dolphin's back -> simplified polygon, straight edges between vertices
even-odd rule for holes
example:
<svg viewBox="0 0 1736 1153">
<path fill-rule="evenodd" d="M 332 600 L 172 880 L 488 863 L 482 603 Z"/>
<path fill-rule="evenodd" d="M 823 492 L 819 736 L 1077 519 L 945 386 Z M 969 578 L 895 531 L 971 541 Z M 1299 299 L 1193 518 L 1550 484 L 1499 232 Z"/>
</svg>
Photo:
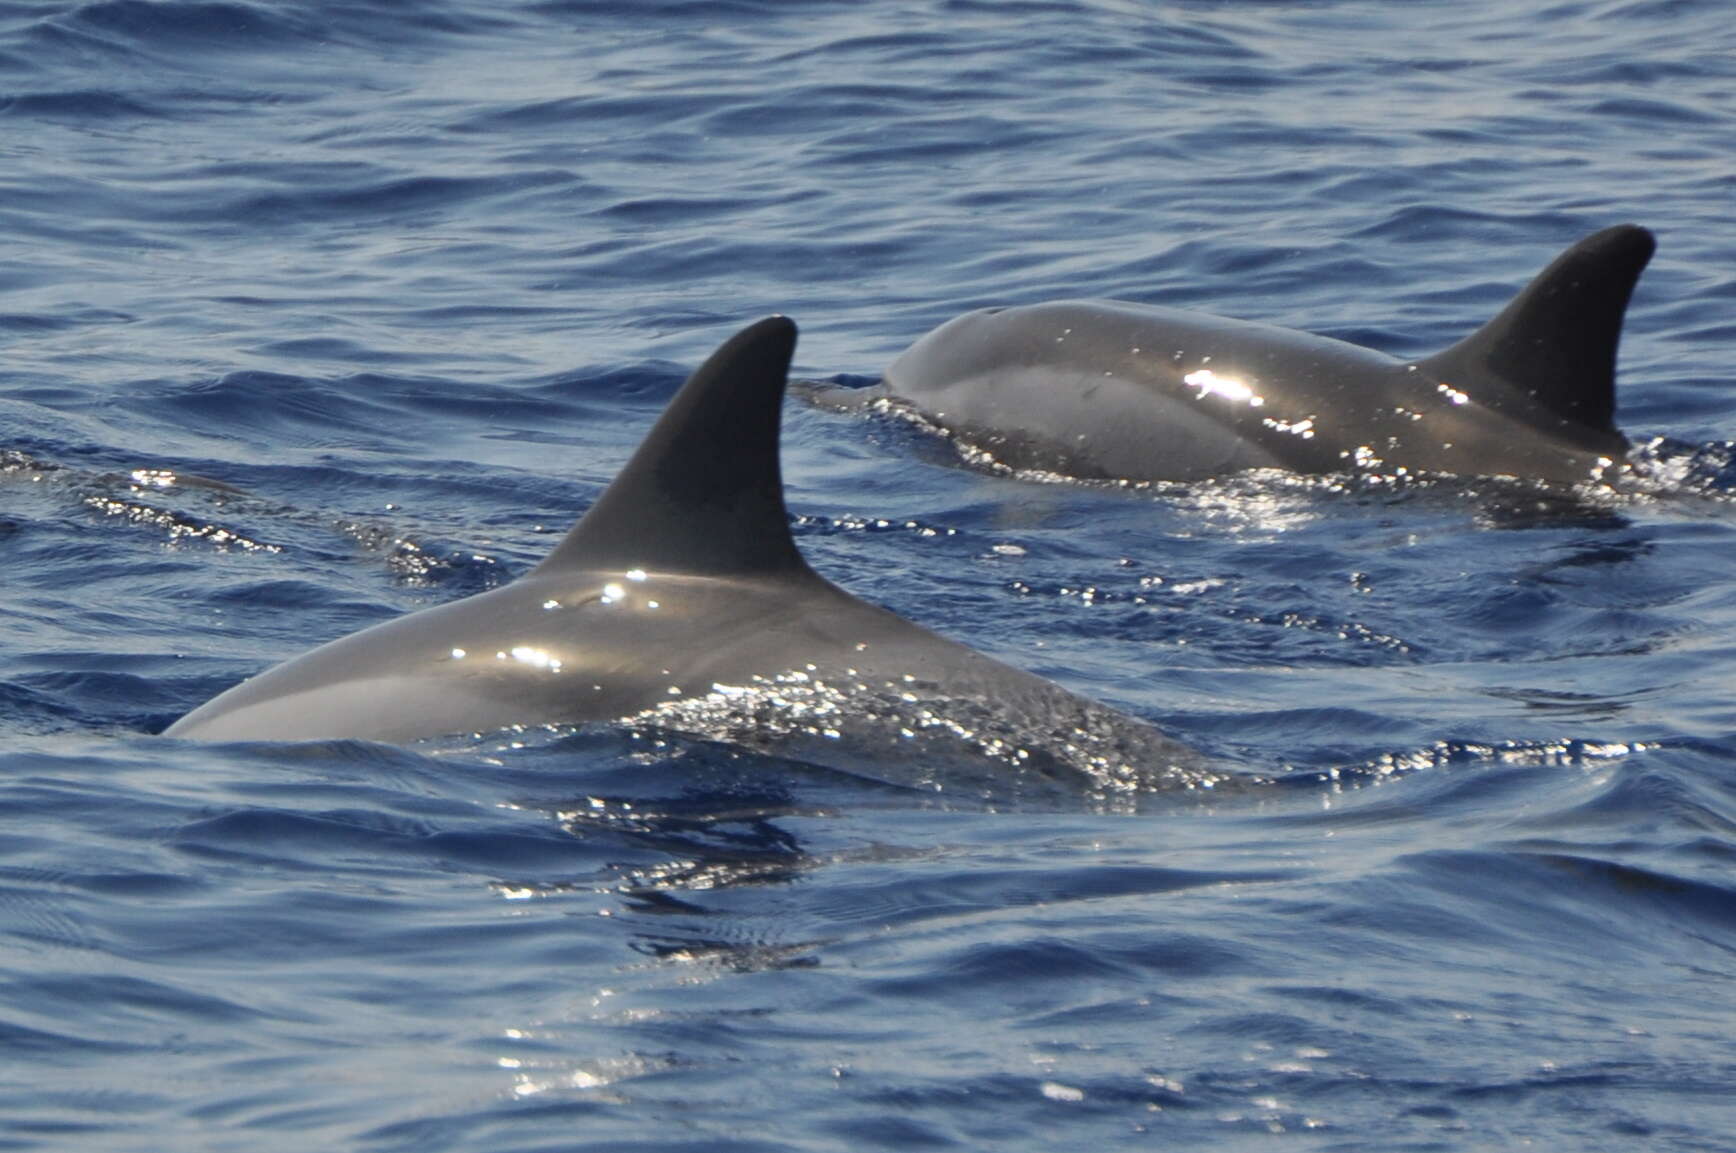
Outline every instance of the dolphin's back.
<svg viewBox="0 0 1736 1153">
<path fill-rule="evenodd" d="M 939 757 L 1068 780 L 1100 794 L 1215 782 L 1219 776 L 1199 755 L 1154 728 L 968 648 L 852 596 L 815 573 L 795 549 L 776 460 L 780 410 L 795 333 L 789 321 L 772 317 L 738 333 L 688 379 L 622 472 L 541 565 L 504 587 L 387 622 L 315 648 L 227 691 L 180 719 L 167 735 L 194 739 L 271 740 L 350 738 L 403 741 L 512 728 L 625 721 L 744 743 L 810 749 L 828 764 L 845 741 L 921 780 Z"/>
<path fill-rule="evenodd" d="M 1052 470 L 1073 476 L 1185 481 L 1267 466 L 1303 472 L 1506 474 L 1567 483 L 1594 479 L 1624 456 L 1628 443 L 1613 424 L 1615 362 L 1623 313 L 1654 244 L 1646 229 L 1621 225 L 1589 237 L 1555 260 L 1491 322 L 1440 355 L 1410 364 L 1376 351 L 1304 332 L 1168 308 L 1113 301 L 1061 301 L 967 313 L 926 334 L 887 368 L 883 388 L 887 397 L 1008 466 Z"/>
</svg>

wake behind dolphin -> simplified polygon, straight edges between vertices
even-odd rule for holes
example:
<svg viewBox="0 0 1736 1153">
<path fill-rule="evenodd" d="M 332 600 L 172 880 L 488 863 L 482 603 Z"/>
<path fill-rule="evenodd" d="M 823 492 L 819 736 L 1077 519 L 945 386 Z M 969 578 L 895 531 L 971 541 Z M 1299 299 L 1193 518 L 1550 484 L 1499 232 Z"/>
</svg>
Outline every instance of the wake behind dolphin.
<svg viewBox="0 0 1736 1153">
<path fill-rule="evenodd" d="M 957 644 L 846 593 L 811 570 L 796 548 L 786 512 L 778 456 L 780 409 L 797 330 L 789 320 L 774 316 L 737 333 L 688 379 L 615 481 L 540 566 L 507 586 L 384 623 L 312 650 L 230 689 L 174 723 L 167 736 L 206 740 L 361 738 L 394 742 L 511 728 L 628 720 L 707 737 L 770 747 L 843 768 L 902 760 L 906 781 L 943 788 L 944 766 L 961 759 L 1111 797 L 1157 788 L 1209 786 L 1224 778 L 1196 752 L 1152 727 Z"/>
<path fill-rule="evenodd" d="M 1078 478 L 1189 481 L 1264 467 L 1311 473 L 1507 475 L 1564 484 L 1603 480 L 1619 470 L 1629 444 L 1614 424 L 1614 374 L 1621 324 L 1633 287 L 1656 247 L 1648 230 L 1626 224 L 1595 233 L 1564 252 L 1487 325 L 1439 355 L 1412 363 L 1326 337 L 1167 308 L 1112 301 L 1064 301 L 967 313 L 926 334 L 892 363 L 875 389 L 824 393 L 820 402 L 851 408 L 878 401 L 939 427 L 1007 468 L 1051 471 Z"/>
</svg>

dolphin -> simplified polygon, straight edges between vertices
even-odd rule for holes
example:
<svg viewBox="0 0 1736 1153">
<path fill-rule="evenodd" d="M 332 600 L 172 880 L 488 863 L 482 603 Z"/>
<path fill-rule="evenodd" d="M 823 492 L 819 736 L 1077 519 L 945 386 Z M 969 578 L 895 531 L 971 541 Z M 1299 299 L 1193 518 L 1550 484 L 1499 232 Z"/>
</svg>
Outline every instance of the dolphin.
<svg viewBox="0 0 1736 1153">
<path fill-rule="evenodd" d="M 780 410 L 797 331 L 790 320 L 774 316 L 751 325 L 723 344 L 683 385 L 620 474 L 544 561 L 508 585 L 383 623 L 311 650 L 222 693 L 169 726 L 169 737 L 218 741 L 358 738 L 400 743 L 457 734 L 620 720 L 729 741 L 765 744 L 840 767 L 895 761 L 940 764 L 955 756 L 1111 793 L 1212 785 L 1223 777 L 1200 754 L 1149 725 L 981 654 L 857 598 L 817 574 L 800 555 L 789 528 L 778 457 Z M 838 759 L 810 754 L 849 748 Z"/>
<path fill-rule="evenodd" d="M 1253 469 L 1401 476 L 1422 474 L 1505 475 L 1562 484 L 1599 481 L 1621 469 L 1629 443 L 1614 424 L 1614 372 L 1621 324 L 1633 287 L 1655 249 L 1653 234 L 1639 226 L 1621 225 L 1588 236 L 1562 254 L 1483 327 L 1438 355 L 1412 362 L 1323 336 L 1179 310 L 1108 300 L 1070 300 L 970 312 L 929 332 L 891 363 L 875 388 L 824 392 L 818 402 L 844 408 L 878 407 L 939 428 L 1000 466 L 1091 479 L 1190 481 Z"/>
</svg>

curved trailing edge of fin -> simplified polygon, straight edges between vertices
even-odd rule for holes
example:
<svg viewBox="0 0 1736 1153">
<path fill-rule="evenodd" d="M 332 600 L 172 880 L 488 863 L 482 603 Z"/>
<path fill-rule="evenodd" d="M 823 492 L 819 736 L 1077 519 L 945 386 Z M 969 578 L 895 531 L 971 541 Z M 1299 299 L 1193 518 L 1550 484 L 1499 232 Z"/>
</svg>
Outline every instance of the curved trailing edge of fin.
<svg viewBox="0 0 1736 1153">
<path fill-rule="evenodd" d="M 1628 224 L 1605 229 L 1581 240 L 1554 260 L 1490 322 L 1446 351 L 1420 362 L 1422 368 L 1451 383 L 1492 379 L 1529 398 L 1561 419 L 1598 432 L 1615 434 L 1615 367 L 1623 319 L 1634 287 L 1655 249 L 1655 238 L 1646 228 Z"/>
<path fill-rule="evenodd" d="M 612 484 L 534 572 L 545 573 L 568 567 L 609 567 L 720 574 L 759 573 L 806 567 L 795 545 L 785 509 L 778 453 L 782 403 L 797 333 L 794 322 L 775 315 L 752 324 L 725 342 L 689 377 Z"/>
</svg>

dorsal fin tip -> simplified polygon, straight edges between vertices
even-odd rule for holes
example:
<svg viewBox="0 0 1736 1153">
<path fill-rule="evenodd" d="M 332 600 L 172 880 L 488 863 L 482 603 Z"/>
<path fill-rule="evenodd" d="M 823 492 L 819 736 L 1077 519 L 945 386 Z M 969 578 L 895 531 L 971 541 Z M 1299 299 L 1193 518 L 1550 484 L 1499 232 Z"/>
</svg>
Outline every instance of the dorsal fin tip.
<svg viewBox="0 0 1736 1153">
<path fill-rule="evenodd" d="M 783 395 L 797 336 L 796 324 L 777 314 L 751 324 L 724 342 L 683 384 L 621 472 L 563 540 L 534 571 L 545 574 L 566 569 L 619 567 L 697 573 L 736 574 L 806 568 L 792 538 L 784 505 L 778 447 Z"/>
<path fill-rule="evenodd" d="M 1531 281 L 1495 318 L 1454 346 L 1420 364 L 1444 380 L 1468 387 L 1491 380 L 1530 400 L 1555 417 L 1595 432 L 1618 435 L 1614 426 L 1616 360 L 1623 319 L 1636 282 L 1656 249 L 1655 237 L 1647 228 L 1623 223 L 1587 236 L 1562 253 Z"/>
</svg>

